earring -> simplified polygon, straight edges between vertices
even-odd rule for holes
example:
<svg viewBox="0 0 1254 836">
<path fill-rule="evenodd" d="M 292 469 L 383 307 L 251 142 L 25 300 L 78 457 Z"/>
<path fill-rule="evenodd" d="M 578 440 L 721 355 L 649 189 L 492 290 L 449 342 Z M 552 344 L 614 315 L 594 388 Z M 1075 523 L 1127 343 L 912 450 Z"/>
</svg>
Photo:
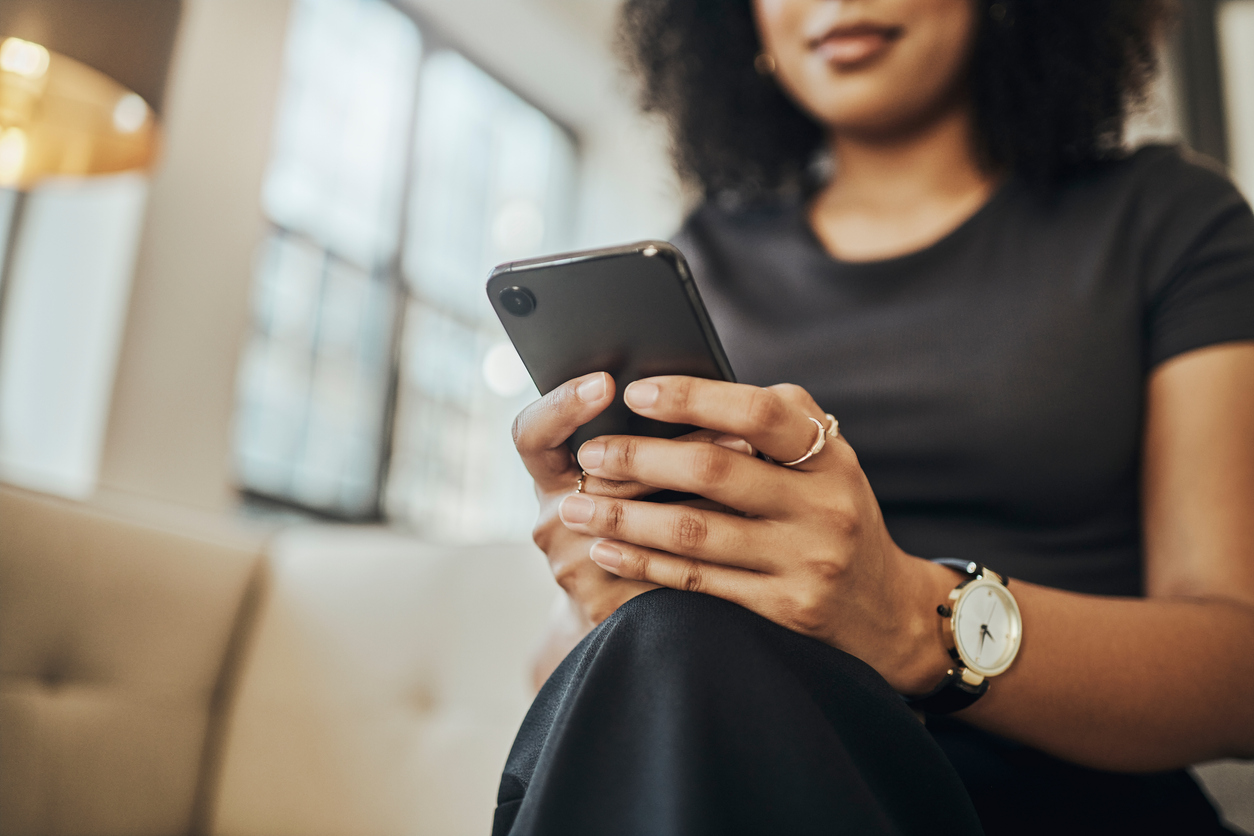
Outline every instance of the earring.
<svg viewBox="0 0 1254 836">
<path fill-rule="evenodd" d="M 753 62 L 753 65 L 758 74 L 762 76 L 770 76 L 774 74 L 776 70 L 776 63 L 774 57 L 769 53 L 764 51 L 756 55 Z"/>
</svg>

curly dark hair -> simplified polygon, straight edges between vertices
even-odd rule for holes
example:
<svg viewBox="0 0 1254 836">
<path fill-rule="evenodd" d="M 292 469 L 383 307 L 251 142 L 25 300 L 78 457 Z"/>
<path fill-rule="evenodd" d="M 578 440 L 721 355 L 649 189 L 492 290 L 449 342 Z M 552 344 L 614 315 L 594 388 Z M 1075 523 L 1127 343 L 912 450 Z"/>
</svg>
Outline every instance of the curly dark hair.
<svg viewBox="0 0 1254 836">
<path fill-rule="evenodd" d="M 1008 168 L 1037 185 L 1048 186 L 1074 170 L 1119 152 L 1127 114 L 1142 100 L 1158 69 L 1156 43 L 1170 15 L 1171 0 L 970 0 L 977 5 L 978 28 L 969 72 L 981 163 L 990 168 Z M 750 0 L 625 0 L 619 20 L 619 51 L 641 80 L 640 101 L 644 111 L 662 114 L 670 125 L 676 167 L 682 177 L 708 197 L 729 193 L 747 199 L 816 188 L 823 181 L 815 166 L 826 147 L 824 129 L 783 94 L 774 80 L 755 71 L 754 60 L 761 49 Z"/>
</svg>

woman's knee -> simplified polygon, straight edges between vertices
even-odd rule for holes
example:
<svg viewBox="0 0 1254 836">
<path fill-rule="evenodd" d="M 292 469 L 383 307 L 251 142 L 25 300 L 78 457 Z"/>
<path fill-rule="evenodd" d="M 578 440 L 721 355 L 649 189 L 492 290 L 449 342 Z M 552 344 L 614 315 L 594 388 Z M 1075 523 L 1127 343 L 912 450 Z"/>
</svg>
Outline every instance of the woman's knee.
<svg viewBox="0 0 1254 836">
<path fill-rule="evenodd" d="M 806 687 L 829 693 L 840 691 L 848 697 L 856 693 L 867 699 L 900 701 L 879 674 L 861 660 L 817 640 L 796 633 L 734 603 L 708 595 L 659 588 L 631 599 L 595 629 L 585 642 L 580 666 L 586 668 L 594 660 L 629 675 L 629 671 L 644 673 L 655 680 L 698 677 L 716 689 L 750 675 L 775 677 L 789 672 Z"/>
<path fill-rule="evenodd" d="M 743 650 L 745 641 L 755 633 L 774 626 L 763 618 L 733 603 L 707 595 L 663 588 L 644 593 L 628 601 L 598 627 L 593 636 L 603 644 L 629 645 L 646 658 L 657 660 L 665 658 L 706 658 L 709 654 L 733 645 Z"/>
</svg>

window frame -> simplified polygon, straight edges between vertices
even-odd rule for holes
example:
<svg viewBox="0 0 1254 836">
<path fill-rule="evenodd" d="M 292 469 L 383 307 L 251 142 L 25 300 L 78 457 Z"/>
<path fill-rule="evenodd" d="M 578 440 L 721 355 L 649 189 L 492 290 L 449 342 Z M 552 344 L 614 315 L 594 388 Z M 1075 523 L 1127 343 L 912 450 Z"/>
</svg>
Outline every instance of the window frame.
<svg viewBox="0 0 1254 836">
<path fill-rule="evenodd" d="M 405 277 L 404 262 L 417 167 L 415 150 L 418 135 L 422 93 L 421 78 L 431 57 L 451 50 L 551 122 L 569 141 L 573 155 L 570 189 L 572 215 L 577 214 L 584 159 L 583 139 L 575 129 L 499 74 L 472 49 L 454 37 L 424 13 L 395 0 L 379 0 L 409 19 L 418 33 L 420 49 L 415 71 L 415 81 L 404 129 L 404 156 L 401 168 L 400 205 L 396 219 L 399 241 L 391 256 L 367 269 L 368 280 L 383 283 L 392 297 L 393 308 L 386 367 L 386 382 L 377 458 L 374 464 L 373 498 L 367 511 L 356 513 L 307 504 L 294 497 L 273 494 L 245 484 L 237 469 L 236 490 L 246 508 L 259 513 L 274 515 L 290 514 L 335 522 L 359 524 L 389 522 L 387 492 L 395 445 L 403 359 L 408 313 L 415 303 L 428 307 L 470 329 L 478 330 L 481 323 L 469 321 L 460 313 L 420 294 Z M 263 209 L 267 242 L 276 236 L 296 238 L 321 252 L 322 260 L 318 298 L 319 311 L 326 289 L 326 275 L 333 259 L 361 270 L 358 262 L 306 233 L 285 226 L 269 216 Z M 248 331 L 250 341 L 258 332 L 255 312 Z M 311 410 L 307 401 L 304 419 L 307 426 Z M 280 103 L 286 83 L 285 75 L 280 90 Z M 255 292 L 257 277 L 254 273 L 253 284 Z"/>
</svg>

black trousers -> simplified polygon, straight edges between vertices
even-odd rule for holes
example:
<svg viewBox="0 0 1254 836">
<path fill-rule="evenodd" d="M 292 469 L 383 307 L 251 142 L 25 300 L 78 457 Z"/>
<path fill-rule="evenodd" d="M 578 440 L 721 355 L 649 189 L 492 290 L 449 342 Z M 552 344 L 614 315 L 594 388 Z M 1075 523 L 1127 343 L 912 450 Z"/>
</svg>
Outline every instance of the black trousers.
<svg viewBox="0 0 1254 836">
<path fill-rule="evenodd" d="M 1078 800 L 1031 784 L 1049 776 L 1032 758 L 1026 769 L 1012 754 L 1023 750 L 1051 765 L 1062 763 L 1006 742 L 1009 750 L 981 756 L 989 742 L 963 735 L 963 725 L 949 722 L 935 737 L 872 668 L 854 657 L 772 623 L 732 603 L 697 594 L 658 590 L 634 598 L 596 629 L 565 659 L 539 693 L 519 732 L 502 776 L 493 834 L 692 836 L 699 834 L 981 834 L 981 814 L 991 833 L 1222 833 L 1214 813 L 1184 772 L 1169 778 L 1147 796 L 1125 788 L 1115 811 L 1095 811 L 1084 780 L 1061 788 L 1085 797 Z M 1162 829 L 1163 811 L 1136 807 L 1180 792 L 1183 777 L 1197 805 L 1171 803 L 1170 825 L 1187 824 L 1185 829 Z M 984 795 L 987 809 L 977 809 L 953 760 L 974 774 L 977 801 Z M 1072 778 L 1111 775 L 1064 765 Z M 1027 790 L 1007 797 L 1008 789 L 1027 781 Z M 1099 780 L 1094 788 L 1099 798 L 1108 790 Z"/>
</svg>

